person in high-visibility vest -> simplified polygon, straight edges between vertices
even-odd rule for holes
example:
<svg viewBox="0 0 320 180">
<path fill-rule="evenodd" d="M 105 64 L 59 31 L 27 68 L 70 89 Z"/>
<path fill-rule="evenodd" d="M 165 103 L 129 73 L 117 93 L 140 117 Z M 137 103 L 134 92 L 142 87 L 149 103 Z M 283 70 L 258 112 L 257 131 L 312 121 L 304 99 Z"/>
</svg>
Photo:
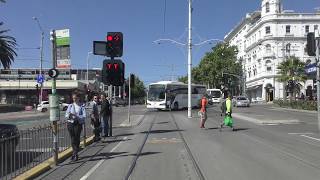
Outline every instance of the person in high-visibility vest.
<svg viewBox="0 0 320 180">
<path fill-rule="evenodd" d="M 206 105 L 207 107 L 208 102 L 207 98 L 205 96 L 204 94 L 200 102 L 201 107 L 200 112 L 200 119 L 201 117 L 200 124 L 200 128 L 205 128 L 205 126 L 204 125 L 207 118 Z"/>
</svg>

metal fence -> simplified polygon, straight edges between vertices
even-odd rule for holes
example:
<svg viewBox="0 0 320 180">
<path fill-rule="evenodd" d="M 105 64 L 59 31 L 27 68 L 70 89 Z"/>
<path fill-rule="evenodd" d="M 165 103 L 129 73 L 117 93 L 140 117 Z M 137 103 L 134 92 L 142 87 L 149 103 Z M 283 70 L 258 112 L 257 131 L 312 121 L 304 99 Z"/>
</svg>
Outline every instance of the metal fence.
<svg viewBox="0 0 320 180">
<path fill-rule="evenodd" d="M 41 163 L 47 160 L 53 156 L 53 140 L 52 127 L 51 123 L 46 125 L 37 127 L 30 129 L 19 131 L 19 135 L 7 138 L 0 138 L 0 179 L 11 179 L 19 175 Z M 59 152 L 61 152 L 72 146 L 71 145 L 71 140 L 67 128 L 66 122 L 58 123 L 58 142 Z M 92 135 L 92 128 L 90 127 L 90 123 L 86 120 L 81 136 L 82 140 Z"/>
</svg>

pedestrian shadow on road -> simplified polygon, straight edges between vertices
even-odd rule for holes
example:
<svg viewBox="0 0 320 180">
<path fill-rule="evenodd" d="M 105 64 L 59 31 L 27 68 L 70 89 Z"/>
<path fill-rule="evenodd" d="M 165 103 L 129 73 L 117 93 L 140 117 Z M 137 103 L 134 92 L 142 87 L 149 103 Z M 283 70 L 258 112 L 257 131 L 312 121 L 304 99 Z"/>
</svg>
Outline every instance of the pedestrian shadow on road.
<svg viewBox="0 0 320 180">
<path fill-rule="evenodd" d="M 115 135 L 115 137 L 128 136 L 136 135 L 133 133 L 124 133 L 126 134 L 121 134 Z"/>
<path fill-rule="evenodd" d="M 185 130 L 172 129 L 174 130 L 152 130 L 149 132 L 150 131 L 146 131 L 140 132 L 144 134 L 148 133 L 152 134 L 165 133 L 176 132 L 183 131 Z"/>
<path fill-rule="evenodd" d="M 164 121 L 166 122 L 161 122 L 155 124 L 166 124 L 170 122 L 168 121 Z"/>
<path fill-rule="evenodd" d="M 92 161 L 106 160 L 116 158 L 123 157 L 136 156 L 139 154 L 133 153 L 135 154 L 128 154 L 128 152 L 103 152 L 105 153 L 100 153 L 95 155 L 89 156 L 82 156 L 79 161 L 73 163 L 79 163 L 83 162 Z M 143 156 L 157 154 L 162 153 L 160 152 L 144 152 L 139 155 L 140 156 Z M 69 164 L 71 164 L 70 162 Z"/>
<path fill-rule="evenodd" d="M 245 131 L 251 129 L 249 128 L 234 128 L 233 132 L 234 131 Z"/>
<path fill-rule="evenodd" d="M 119 142 L 133 140 L 131 139 L 124 139 L 126 140 L 122 139 L 117 139 L 115 140 L 103 140 L 100 142 L 105 143 L 109 143 L 107 144 L 115 143 Z"/>
</svg>

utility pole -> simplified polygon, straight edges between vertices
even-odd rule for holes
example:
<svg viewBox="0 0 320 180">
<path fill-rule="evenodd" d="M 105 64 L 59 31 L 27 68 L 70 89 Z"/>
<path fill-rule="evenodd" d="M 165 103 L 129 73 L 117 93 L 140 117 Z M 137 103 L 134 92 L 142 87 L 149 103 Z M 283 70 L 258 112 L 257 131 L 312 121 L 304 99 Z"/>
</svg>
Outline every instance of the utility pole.
<svg viewBox="0 0 320 180">
<path fill-rule="evenodd" d="M 192 65 L 192 46 L 196 46 L 211 42 L 212 41 L 216 41 L 225 42 L 222 40 L 216 39 L 212 39 L 206 40 L 200 43 L 196 44 L 192 44 L 192 10 L 193 12 L 192 4 L 192 0 L 188 0 L 188 6 L 189 4 L 188 12 L 189 16 L 188 17 L 188 41 L 187 45 L 188 51 L 188 118 L 192 118 L 192 112 L 191 91 L 192 73 L 191 75 Z M 160 41 L 169 41 L 169 42 L 184 46 L 186 45 L 185 43 L 181 43 L 171 39 L 159 39 L 153 42 L 160 44 Z"/>
<path fill-rule="evenodd" d="M 317 70 L 317 78 L 316 76 L 317 84 L 317 113 L 318 125 L 318 129 L 320 133 L 320 97 L 319 99 L 320 95 L 320 64 L 319 60 L 320 61 L 319 57 L 320 51 L 320 34 L 318 30 L 316 33 L 316 54 Z"/>
<path fill-rule="evenodd" d="M 192 75 L 191 76 L 192 62 L 192 0 L 189 0 L 189 15 L 188 32 L 188 118 L 192 118 L 192 110 L 191 93 L 191 87 L 192 79 L 191 81 Z"/>
</svg>

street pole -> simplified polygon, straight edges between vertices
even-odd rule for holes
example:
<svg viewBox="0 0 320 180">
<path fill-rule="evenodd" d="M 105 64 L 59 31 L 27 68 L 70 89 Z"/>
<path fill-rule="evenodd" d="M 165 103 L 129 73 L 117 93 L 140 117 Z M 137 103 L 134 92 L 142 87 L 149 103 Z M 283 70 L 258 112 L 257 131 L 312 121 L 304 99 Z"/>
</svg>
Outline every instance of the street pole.
<svg viewBox="0 0 320 180">
<path fill-rule="evenodd" d="M 320 66 L 319 68 L 320 64 L 319 60 L 320 46 L 320 39 L 319 34 L 320 36 L 319 31 L 317 35 L 316 33 L 316 54 L 317 70 L 317 78 L 316 76 L 317 84 L 317 113 L 318 125 L 318 129 L 320 133 L 320 97 L 319 99 L 320 95 Z"/>
<path fill-rule="evenodd" d="M 60 118 L 59 104 L 57 98 L 58 100 L 56 93 L 56 78 L 53 78 L 52 85 L 52 95 L 51 95 L 49 100 L 50 108 L 50 121 L 52 121 L 53 125 L 52 131 L 53 137 L 53 157 L 55 165 L 59 164 L 58 163 L 58 129 L 57 122 L 59 119 Z M 56 67 L 56 39 L 55 30 L 53 30 L 49 33 L 51 34 L 52 50 L 52 63 L 54 70 Z M 58 120 L 57 118 L 58 116 Z"/>
<path fill-rule="evenodd" d="M 121 87 L 123 86 L 119 86 L 118 89 L 119 89 L 119 93 L 118 97 L 121 98 Z"/>
<path fill-rule="evenodd" d="M 40 49 L 40 68 L 39 75 L 42 76 L 43 62 L 43 48 L 44 36 L 44 32 L 37 17 L 33 17 L 34 20 L 36 21 L 41 32 L 41 36 Z M 40 90 L 39 101 L 39 105 L 42 101 L 43 89 L 43 83 L 40 83 Z"/>
<path fill-rule="evenodd" d="M 128 89 L 129 87 L 129 92 L 128 107 L 128 119 L 129 125 L 131 123 L 130 120 L 130 116 L 131 102 L 131 74 L 129 74 L 128 87 L 129 85 Z"/>
<path fill-rule="evenodd" d="M 87 72 L 86 76 L 87 88 L 89 88 L 89 57 L 91 53 L 92 55 L 92 52 L 88 52 L 87 57 Z"/>
<path fill-rule="evenodd" d="M 191 109 L 192 104 L 191 99 L 191 82 L 192 74 L 191 76 L 192 60 L 192 0 L 189 0 L 189 15 L 188 32 L 188 118 L 192 118 L 192 113 Z"/>
</svg>

